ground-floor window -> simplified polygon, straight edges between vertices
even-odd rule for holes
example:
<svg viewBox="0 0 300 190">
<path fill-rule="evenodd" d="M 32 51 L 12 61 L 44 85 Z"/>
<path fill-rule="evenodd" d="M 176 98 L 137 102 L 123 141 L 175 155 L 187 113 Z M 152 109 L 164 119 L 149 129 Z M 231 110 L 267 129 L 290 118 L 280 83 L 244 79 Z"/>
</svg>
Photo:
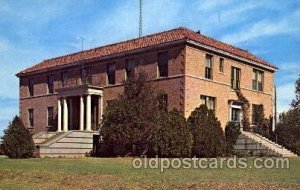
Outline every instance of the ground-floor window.
<svg viewBox="0 0 300 190">
<path fill-rule="evenodd" d="M 29 127 L 33 127 L 34 125 L 34 114 L 33 109 L 28 109 L 28 113 Z"/>
<path fill-rule="evenodd" d="M 240 122 L 240 114 L 241 110 L 237 108 L 231 108 L 231 121 L 236 122 Z"/>
<path fill-rule="evenodd" d="M 48 125 L 47 123 L 48 127 L 53 125 L 53 107 L 48 107 L 47 110 L 47 116 L 48 122 L 47 120 L 48 123 Z"/>
<path fill-rule="evenodd" d="M 217 98 L 208 96 L 202 95 L 201 96 L 201 104 L 206 105 L 209 110 L 211 110 L 215 111 L 215 106 L 216 108 L 215 103 L 215 99 Z"/>
</svg>

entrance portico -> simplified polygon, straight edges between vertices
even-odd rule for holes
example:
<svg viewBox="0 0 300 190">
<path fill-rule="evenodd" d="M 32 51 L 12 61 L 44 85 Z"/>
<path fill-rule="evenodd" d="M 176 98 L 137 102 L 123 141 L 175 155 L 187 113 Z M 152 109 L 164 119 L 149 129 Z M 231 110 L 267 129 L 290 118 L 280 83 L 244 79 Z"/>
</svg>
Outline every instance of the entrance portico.
<svg viewBox="0 0 300 190">
<path fill-rule="evenodd" d="M 93 131 L 97 130 L 98 127 L 101 122 L 102 118 L 103 110 L 103 92 L 101 87 L 90 85 L 82 85 L 74 87 L 62 88 L 57 90 L 58 94 L 58 113 L 57 122 L 58 120 L 57 129 L 58 132 L 67 132 L 68 130 Z"/>
</svg>

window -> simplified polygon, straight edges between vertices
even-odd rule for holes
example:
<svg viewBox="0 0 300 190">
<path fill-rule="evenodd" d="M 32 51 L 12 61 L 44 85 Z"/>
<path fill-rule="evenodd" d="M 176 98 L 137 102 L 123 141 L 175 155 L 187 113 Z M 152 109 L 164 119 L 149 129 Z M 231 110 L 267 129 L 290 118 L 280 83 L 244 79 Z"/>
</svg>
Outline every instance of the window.
<svg viewBox="0 0 300 190">
<path fill-rule="evenodd" d="M 29 92 L 29 96 L 34 96 L 34 83 L 33 79 L 29 79 L 28 88 Z"/>
<path fill-rule="evenodd" d="M 82 71 L 81 76 L 82 84 L 91 84 L 92 82 L 91 68 L 89 67 L 85 67 L 87 68 L 83 68 Z"/>
<path fill-rule="evenodd" d="M 66 71 L 62 72 L 62 76 L 61 74 L 62 80 L 61 78 L 62 82 L 62 85 L 63 87 L 67 85 L 68 77 L 68 73 L 69 72 Z"/>
<path fill-rule="evenodd" d="M 205 74 L 205 78 L 208 79 L 212 79 L 212 63 L 213 65 L 212 61 L 213 57 L 212 55 L 208 55 L 207 53 L 206 57 L 206 61 Z"/>
<path fill-rule="evenodd" d="M 51 94 L 52 94 L 54 90 L 53 91 L 54 83 L 54 79 L 53 75 L 49 75 L 47 78 L 48 93 Z"/>
<path fill-rule="evenodd" d="M 53 107 L 48 107 L 47 110 L 47 119 L 48 127 L 51 126 L 53 126 Z"/>
<path fill-rule="evenodd" d="M 231 72 L 231 88 L 235 90 L 240 90 L 240 80 L 241 70 L 238 68 L 232 67 Z"/>
<path fill-rule="evenodd" d="M 34 114 L 33 109 L 28 109 L 28 113 L 29 127 L 33 127 L 34 125 Z"/>
<path fill-rule="evenodd" d="M 215 111 L 215 97 L 213 97 L 201 95 L 201 104 L 206 105 L 209 110 L 211 110 Z"/>
<path fill-rule="evenodd" d="M 219 63 L 219 72 L 224 73 L 224 59 L 222 58 L 220 58 Z"/>
<path fill-rule="evenodd" d="M 255 69 L 253 71 L 252 85 L 252 89 L 255 90 L 259 91 L 263 91 L 263 72 Z"/>
<path fill-rule="evenodd" d="M 240 109 L 236 108 L 231 108 L 231 121 L 236 122 L 240 122 Z"/>
<path fill-rule="evenodd" d="M 158 53 L 158 76 L 161 77 L 167 77 L 168 75 L 168 52 L 161 52 L 163 53 Z"/>
<path fill-rule="evenodd" d="M 160 110 L 164 110 L 167 111 L 168 109 L 168 94 L 161 94 L 159 97 L 159 108 Z"/>
<path fill-rule="evenodd" d="M 107 72 L 108 80 L 108 84 L 115 84 L 115 72 L 116 68 L 115 64 L 110 64 L 109 63 Z"/>
<path fill-rule="evenodd" d="M 126 79 L 133 77 L 134 77 L 135 72 L 134 74 L 135 63 L 134 59 L 128 59 L 127 61 L 126 59 L 126 64 L 125 68 L 126 74 Z"/>
</svg>

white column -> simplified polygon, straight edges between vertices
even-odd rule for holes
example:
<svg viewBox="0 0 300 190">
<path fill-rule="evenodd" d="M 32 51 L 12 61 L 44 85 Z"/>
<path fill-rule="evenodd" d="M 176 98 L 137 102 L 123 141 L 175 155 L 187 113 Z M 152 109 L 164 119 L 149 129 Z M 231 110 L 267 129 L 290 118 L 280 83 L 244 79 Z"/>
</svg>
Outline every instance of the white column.
<svg viewBox="0 0 300 190">
<path fill-rule="evenodd" d="M 83 131 L 84 129 L 84 97 L 82 96 L 80 96 L 80 131 Z"/>
<path fill-rule="evenodd" d="M 68 110 L 67 101 L 65 97 L 63 100 L 63 117 L 64 115 L 63 122 L 63 128 L 64 132 L 67 132 L 68 130 Z"/>
<path fill-rule="evenodd" d="M 57 111 L 58 109 L 57 113 L 58 111 L 57 116 L 58 120 L 57 121 L 57 132 L 61 132 L 61 101 L 62 100 L 58 99 L 58 104 Z"/>
<path fill-rule="evenodd" d="M 91 96 L 89 93 L 86 97 L 86 129 L 87 131 L 91 131 Z"/>
<path fill-rule="evenodd" d="M 98 118 L 98 123 L 100 124 L 102 120 L 103 110 L 103 99 L 102 94 L 100 97 L 99 95 L 99 99 L 98 102 L 99 100 L 98 105 L 98 115 L 99 113 Z"/>
</svg>

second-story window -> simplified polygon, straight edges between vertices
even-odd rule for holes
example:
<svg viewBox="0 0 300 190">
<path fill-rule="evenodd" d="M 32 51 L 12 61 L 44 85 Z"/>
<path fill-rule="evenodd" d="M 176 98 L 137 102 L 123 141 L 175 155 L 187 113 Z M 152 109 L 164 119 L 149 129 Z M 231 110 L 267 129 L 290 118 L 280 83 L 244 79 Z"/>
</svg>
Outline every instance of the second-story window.
<svg viewBox="0 0 300 190">
<path fill-rule="evenodd" d="M 109 84 L 115 84 L 115 76 L 116 66 L 113 62 L 113 64 L 109 64 L 107 69 L 108 83 Z"/>
<path fill-rule="evenodd" d="M 241 70 L 239 68 L 233 67 L 231 69 L 231 88 L 235 90 L 240 90 L 240 80 Z"/>
<path fill-rule="evenodd" d="M 219 72 L 224 73 L 224 59 L 222 58 L 220 58 L 219 63 Z"/>
<path fill-rule="evenodd" d="M 126 72 L 126 79 L 133 77 L 134 77 L 135 71 L 134 73 L 135 65 L 135 60 L 133 59 L 130 59 L 126 60 L 125 70 Z"/>
<path fill-rule="evenodd" d="M 255 90 L 259 91 L 263 91 L 263 72 L 255 69 L 253 69 L 253 74 L 252 85 L 252 89 Z"/>
<path fill-rule="evenodd" d="M 62 76 L 61 80 L 62 84 L 63 87 L 67 85 L 68 79 L 68 73 L 69 72 L 65 71 L 63 73 L 62 71 L 61 78 Z"/>
<path fill-rule="evenodd" d="M 168 75 L 168 52 L 160 52 L 162 53 L 158 53 L 158 77 L 167 77 Z"/>
<path fill-rule="evenodd" d="M 91 84 L 92 82 L 92 80 L 91 67 L 85 67 L 87 68 L 83 68 L 82 71 L 81 76 L 82 74 L 81 81 L 82 79 L 82 84 Z"/>
<path fill-rule="evenodd" d="M 52 75 L 48 75 L 47 80 L 48 93 L 51 94 L 54 92 L 54 76 Z"/>
<path fill-rule="evenodd" d="M 206 105 L 209 110 L 215 111 L 215 97 L 205 96 L 206 95 L 202 95 L 200 96 L 201 100 L 201 104 Z"/>
<path fill-rule="evenodd" d="M 28 86 L 29 96 L 34 96 L 34 81 L 31 77 L 28 82 Z"/>
<path fill-rule="evenodd" d="M 207 53 L 206 57 L 206 61 L 205 74 L 205 78 L 208 79 L 212 79 L 213 75 L 212 77 L 212 71 L 213 57 L 212 55 L 208 55 Z"/>
<path fill-rule="evenodd" d="M 34 113 L 33 109 L 28 109 L 28 115 L 29 127 L 33 127 L 34 125 Z"/>
</svg>

